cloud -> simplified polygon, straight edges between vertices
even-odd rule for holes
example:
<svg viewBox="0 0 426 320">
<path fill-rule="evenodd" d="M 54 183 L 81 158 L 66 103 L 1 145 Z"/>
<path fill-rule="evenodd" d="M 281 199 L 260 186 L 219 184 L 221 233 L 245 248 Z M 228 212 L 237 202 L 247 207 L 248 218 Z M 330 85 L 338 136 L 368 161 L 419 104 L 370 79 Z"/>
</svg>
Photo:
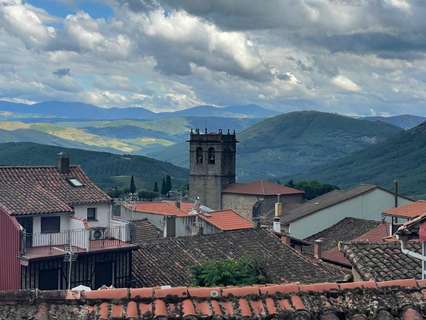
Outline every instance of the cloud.
<svg viewBox="0 0 426 320">
<path fill-rule="evenodd" d="M 53 73 L 53 74 L 60 78 L 65 76 L 69 76 L 71 73 L 71 69 L 69 68 L 60 68 L 62 69 L 57 69 L 51 73 Z"/>
<path fill-rule="evenodd" d="M 41 9 L 21 0 L 0 0 L 0 98 L 17 99 L 21 101 L 66 100 L 79 100 L 107 106 L 145 106 L 157 111 L 179 109 L 200 104 L 228 105 L 232 104 L 257 103 L 283 112 L 298 109 L 313 109 L 350 114 L 369 114 L 372 108 L 379 114 L 408 112 L 422 113 L 426 100 L 426 19 L 426 7 L 423 0 L 350 0 L 270 0 L 266 1 L 244 0 L 181 0 L 106 0 L 113 10 L 111 15 L 95 18 L 83 10 L 78 1 L 72 1 L 72 10 L 64 17 L 54 17 L 47 6 Z"/>
<path fill-rule="evenodd" d="M 357 92 L 361 91 L 361 88 L 354 82 L 350 79 L 342 75 L 338 75 L 332 79 L 332 83 L 338 87 L 347 91 L 353 92 Z"/>
</svg>

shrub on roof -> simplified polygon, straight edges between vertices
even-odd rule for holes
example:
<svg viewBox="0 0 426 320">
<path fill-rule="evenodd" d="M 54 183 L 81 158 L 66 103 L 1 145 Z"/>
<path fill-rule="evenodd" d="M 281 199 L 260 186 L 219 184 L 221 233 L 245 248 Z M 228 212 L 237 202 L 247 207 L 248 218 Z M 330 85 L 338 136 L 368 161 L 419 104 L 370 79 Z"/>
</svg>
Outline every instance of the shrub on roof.
<svg viewBox="0 0 426 320">
<path fill-rule="evenodd" d="M 268 282 L 268 277 L 262 262 L 256 259 L 244 257 L 239 259 L 229 259 L 217 261 L 209 261 L 193 268 L 192 272 L 194 285 L 203 287 L 237 285 L 242 285 L 263 284 Z"/>
</svg>

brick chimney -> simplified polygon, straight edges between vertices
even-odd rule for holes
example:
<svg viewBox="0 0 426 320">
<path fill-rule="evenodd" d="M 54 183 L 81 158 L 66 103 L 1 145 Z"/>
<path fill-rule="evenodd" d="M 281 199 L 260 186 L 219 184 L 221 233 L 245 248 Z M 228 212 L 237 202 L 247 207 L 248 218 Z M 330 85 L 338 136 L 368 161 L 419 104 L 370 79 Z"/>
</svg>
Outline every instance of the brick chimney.
<svg viewBox="0 0 426 320">
<path fill-rule="evenodd" d="M 314 241 L 314 257 L 317 259 L 321 259 L 322 257 L 322 245 L 323 239 L 318 239 Z"/>
<path fill-rule="evenodd" d="M 57 165 L 57 169 L 58 169 L 60 173 L 68 173 L 70 170 L 70 161 L 69 157 L 66 153 L 62 152 L 58 153 Z"/>
</svg>

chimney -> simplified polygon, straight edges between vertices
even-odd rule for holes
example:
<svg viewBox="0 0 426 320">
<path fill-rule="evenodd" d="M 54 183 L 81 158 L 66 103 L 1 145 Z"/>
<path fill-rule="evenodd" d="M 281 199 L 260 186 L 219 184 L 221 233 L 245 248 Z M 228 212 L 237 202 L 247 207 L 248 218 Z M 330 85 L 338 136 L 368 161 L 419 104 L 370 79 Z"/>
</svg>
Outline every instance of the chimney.
<svg viewBox="0 0 426 320">
<path fill-rule="evenodd" d="M 180 200 L 177 200 L 175 204 L 176 204 L 176 208 L 180 209 L 181 208 L 181 204 Z"/>
<path fill-rule="evenodd" d="M 275 215 L 273 221 L 273 231 L 278 234 L 281 234 L 281 225 L 280 218 L 282 215 L 283 209 L 283 205 L 280 201 L 280 195 L 277 195 L 277 201 L 275 204 Z"/>
<path fill-rule="evenodd" d="M 399 190 L 399 182 L 398 180 L 394 180 L 394 204 L 395 208 L 398 207 Z"/>
<path fill-rule="evenodd" d="M 321 259 L 322 257 L 322 245 L 323 239 L 318 239 L 314 241 L 314 257 L 317 259 Z"/>
<path fill-rule="evenodd" d="M 60 173 L 68 173 L 70 169 L 70 161 L 69 157 L 66 153 L 62 152 L 60 152 L 59 154 L 58 152 L 57 169 L 58 169 Z"/>
</svg>

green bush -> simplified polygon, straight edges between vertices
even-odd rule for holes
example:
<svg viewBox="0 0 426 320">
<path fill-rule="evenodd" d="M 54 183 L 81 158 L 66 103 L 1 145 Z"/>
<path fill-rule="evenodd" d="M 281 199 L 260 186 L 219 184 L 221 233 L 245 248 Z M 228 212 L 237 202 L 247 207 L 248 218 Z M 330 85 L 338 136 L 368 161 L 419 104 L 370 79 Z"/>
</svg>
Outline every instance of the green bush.
<svg viewBox="0 0 426 320">
<path fill-rule="evenodd" d="M 268 278 L 262 263 L 255 259 L 251 258 L 243 258 L 239 259 L 230 259 L 218 261 L 209 261 L 193 268 L 192 272 L 194 285 L 199 286 L 217 286 L 240 285 L 263 284 L 268 282 Z"/>
</svg>

